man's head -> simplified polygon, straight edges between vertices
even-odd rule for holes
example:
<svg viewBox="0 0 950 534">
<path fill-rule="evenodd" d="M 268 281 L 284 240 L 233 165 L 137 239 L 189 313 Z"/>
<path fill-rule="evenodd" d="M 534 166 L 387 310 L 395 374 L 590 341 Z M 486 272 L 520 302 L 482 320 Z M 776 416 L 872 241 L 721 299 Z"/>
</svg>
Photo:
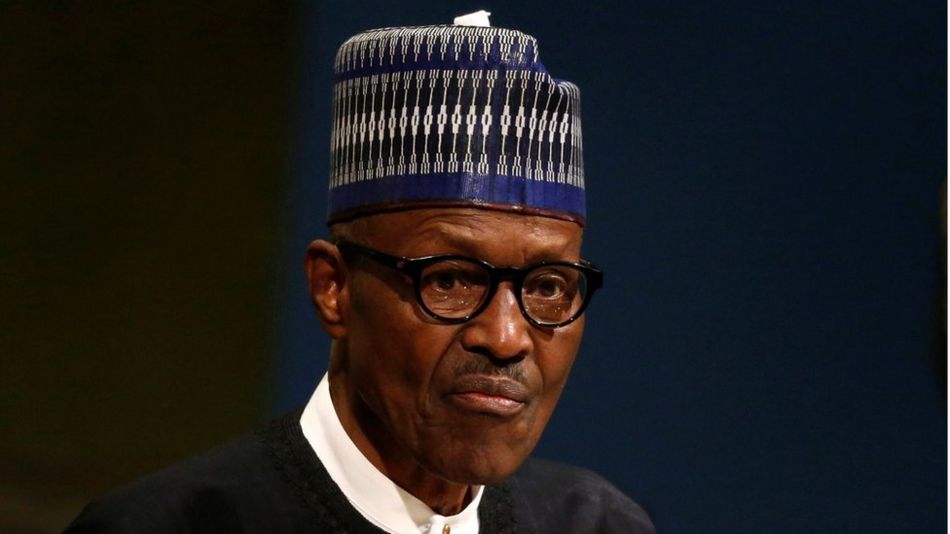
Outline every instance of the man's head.
<svg viewBox="0 0 950 534">
<path fill-rule="evenodd" d="M 444 481 L 465 484 L 497 482 L 511 474 L 535 446 L 562 390 L 581 340 L 583 307 L 600 276 L 580 261 L 581 238 L 585 215 L 579 91 L 572 83 L 552 78 L 539 60 L 537 40 L 521 32 L 491 27 L 435 26 L 373 30 L 355 36 L 342 45 L 336 57 L 328 221 L 335 240 L 313 242 L 306 262 L 312 295 L 323 325 L 334 341 L 330 372 L 331 397 L 344 428 L 373 463 L 399 484 L 413 484 L 420 471 Z"/>
<path fill-rule="evenodd" d="M 494 482 L 509 476 L 533 449 L 551 414 L 567 378 L 581 339 L 583 318 L 558 328 L 536 326 L 523 315 L 512 280 L 503 280 L 482 313 L 460 324 L 448 324 L 423 312 L 410 278 L 387 266 L 358 257 L 346 257 L 335 245 L 321 240 L 311 246 L 308 264 L 314 298 L 325 329 L 335 339 L 331 376 L 337 375 L 348 403 L 354 419 L 386 461 L 408 457 L 434 475 L 447 480 L 469 484 Z M 334 230 L 341 238 L 397 256 L 412 257 L 452 254 L 480 259 L 497 266 L 525 267 L 547 261 L 579 261 L 582 230 L 578 224 L 553 218 L 470 208 L 439 208 L 410 210 L 369 216 Z"/>
</svg>

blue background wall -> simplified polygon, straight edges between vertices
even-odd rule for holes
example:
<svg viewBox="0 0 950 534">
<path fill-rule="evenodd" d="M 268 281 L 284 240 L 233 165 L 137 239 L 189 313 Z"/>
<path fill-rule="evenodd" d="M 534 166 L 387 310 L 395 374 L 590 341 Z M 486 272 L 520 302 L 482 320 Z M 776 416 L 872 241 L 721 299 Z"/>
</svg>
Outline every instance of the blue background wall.
<svg viewBox="0 0 950 534">
<path fill-rule="evenodd" d="M 438 3 L 407 0 L 399 2 L 326 2 L 306 7 L 300 18 L 302 56 L 292 180 L 285 190 L 284 233 L 276 326 L 275 414 L 305 401 L 326 363 L 328 345 L 311 311 L 301 274 L 295 270 L 308 240 L 323 235 L 332 57 L 337 46 L 352 33 L 375 27 L 447 23 L 456 15 L 482 8 L 492 11 L 493 25 L 520 29 L 539 38 L 542 61 L 555 76 L 575 81 L 583 91 L 589 214 L 585 255 L 606 269 L 606 285 L 590 309 L 586 335 L 571 381 L 536 454 L 589 467 L 606 476 L 650 511 L 661 532 L 942 532 L 946 527 L 945 223 L 941 212 L 946 172 L 946 5 L 940 2 L 642 2 L 606 4 L 584 2 Z"/>
</svg>

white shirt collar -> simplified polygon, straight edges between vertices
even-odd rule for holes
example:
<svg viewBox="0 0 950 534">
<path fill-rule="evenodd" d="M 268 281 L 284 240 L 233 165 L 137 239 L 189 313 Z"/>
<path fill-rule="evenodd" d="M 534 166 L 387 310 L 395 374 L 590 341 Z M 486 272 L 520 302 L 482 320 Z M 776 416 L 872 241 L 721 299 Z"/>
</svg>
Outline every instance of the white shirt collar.
<svg viewBox="0 0 950 534">
<path fill-rule="evenodd" d="M 369 521 L 379 528 L 395 534 L 442 534 L 444 527 L 449 526 L 451 534 L 477 534 L 479 528 L 477 510 L 485 486 L 472 486 L 472 501 L 458 514 L 451 516 L 438 515 L 424 503 L 395 484 L 376 468 L 359 450 L 346 433 L 335 412 L 330 395 L 328 375 L 324 375 L 302 414 L 300 423 L 305 437 L 333 480 L 340 488 L 351 504 Z"/>
</svg>

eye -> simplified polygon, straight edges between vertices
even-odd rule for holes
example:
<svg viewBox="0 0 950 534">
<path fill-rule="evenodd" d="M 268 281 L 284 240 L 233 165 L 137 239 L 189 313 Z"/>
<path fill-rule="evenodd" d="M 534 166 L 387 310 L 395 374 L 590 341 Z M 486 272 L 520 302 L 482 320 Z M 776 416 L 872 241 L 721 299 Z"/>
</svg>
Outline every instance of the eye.
<svg viewBox="0 0 950 534">
<path fill-rule="evenodd" d="M 530 287 L 526 288 L 532 296 L 549 299 L 554 299 L 558 298 L 566 292 L 568 287 L 568 283 L 563 277 L 550 274 L 546 274 L 531 280 Z"/>
<path fill-rule="evenodd" d="M 579 272 L 572 268 L 561 266 L 545 266 L 538 269 L 529 274 L 524 283 L 523 288 L 524 296 L 532 299 L 555 300 L 572 300 L 577 292 L 580 276 Z"/>
<path fill-rule="evenodd" d="M 473 291 L 480 291 L 485 284 L 486 273 L 478 265 L 459 260 L 445 260 L 427 267 L 423 272 L 421 278 L 421 289 L 425 292 L 448 293 L 465 293 Z"/>
<path fill-rule="evenodd" d="M 481 302 L 487 291 L 489 275 L 480 264 L 462 259 L 444 259 L 429 265 L 423 270 L 419 279 L 419 295 L 424 306 L 432 313 L 444 318 L 455 318 L 462 317 L 472 312 Z"/>
<path fill-rule="evenodd" d="M 427 277 L 426 284 L 427 285 L 439 290 L 446 291 L 450 291 L 460 284 L 464 284 L 464 282 L 461 278 L 461 273 L 455 271 L 443 270 L 443 271 L 431 274 Z"/>
</svg>

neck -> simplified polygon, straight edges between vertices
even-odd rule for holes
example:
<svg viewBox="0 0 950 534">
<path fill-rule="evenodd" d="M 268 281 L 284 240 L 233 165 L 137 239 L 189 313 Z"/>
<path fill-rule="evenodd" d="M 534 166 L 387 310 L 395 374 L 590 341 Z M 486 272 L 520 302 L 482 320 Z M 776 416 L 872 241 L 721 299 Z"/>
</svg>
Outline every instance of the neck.
<svg viewBox="0 0 950 534">
<path fill-rule="evenodd" d="M 358 392 L 351 390 L 346 369 L 332 362 L 338 358 L 332 358 L 329 374 L 331 399 L 338 417 L 348 436 L 364 456 L 382 473 L 397 485 L 420 500 L 435 512 L 444 516 L 454 515 L 460 512 L 471 499 L 470 485 L 451 482 L 434 476 L 415 460 L 402 445 L 398 443 L 369 406 L 363 401 Z"/>
</svg>

